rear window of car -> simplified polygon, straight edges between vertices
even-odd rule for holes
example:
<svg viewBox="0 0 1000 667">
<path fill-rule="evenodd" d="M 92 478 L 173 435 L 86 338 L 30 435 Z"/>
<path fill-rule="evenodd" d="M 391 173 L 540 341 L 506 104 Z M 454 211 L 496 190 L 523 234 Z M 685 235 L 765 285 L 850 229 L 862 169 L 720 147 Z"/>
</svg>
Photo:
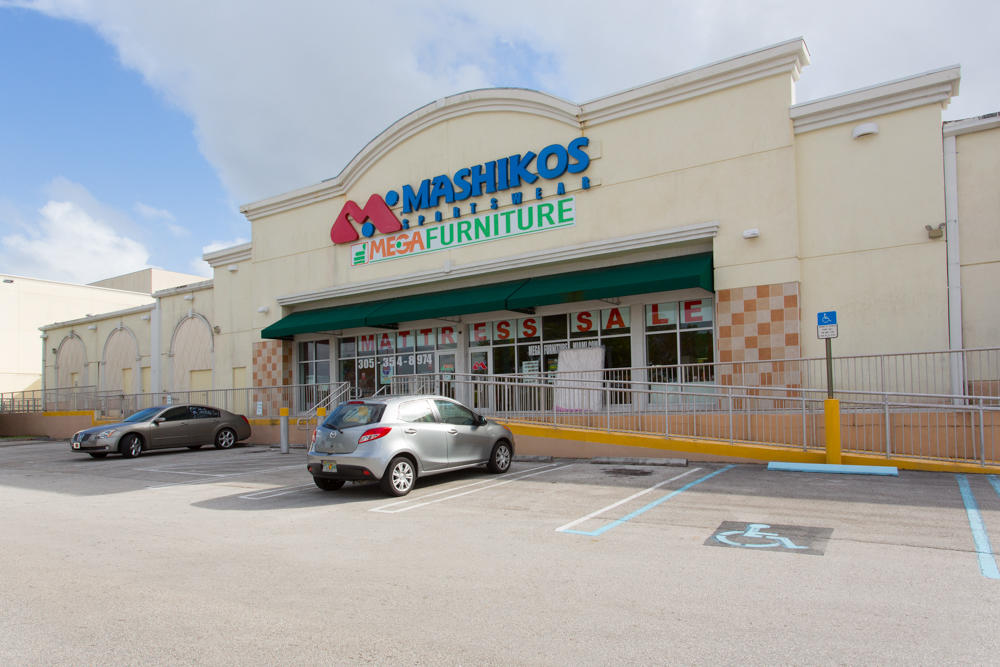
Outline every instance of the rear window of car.
<svg viewBox="0 0 1000 667">
<path fill-rule="evenodd" d="M 375 403 L 350 402 L 339 405 L 327 418 L 323 423 L 323 427 L 341 429 L 371 424 L 380 421 L 385 408 L 385 404 Z"/>
<path fill-rule="evenodd" d="M 217 409 L 201 406 L 190 406 L 189 408 L 192 418 L 219 418 L 220 414 Z"/>
</svg>

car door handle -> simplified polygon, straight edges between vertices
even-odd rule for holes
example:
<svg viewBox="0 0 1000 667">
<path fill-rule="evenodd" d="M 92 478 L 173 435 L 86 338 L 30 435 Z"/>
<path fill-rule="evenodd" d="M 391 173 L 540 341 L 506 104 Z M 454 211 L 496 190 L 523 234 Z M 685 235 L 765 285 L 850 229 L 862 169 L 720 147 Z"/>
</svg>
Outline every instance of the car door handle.
<svg viewBox="0 0 1000 667">
<path fill-rule="evenodd" d="M 417 430 L 413 428 L 406 428 L 405 430 L 404 428 L 404 433 L 409 434 L 416 434 Z"/>
<path fill-rule="evenodd" d="M 453 429 L 453 428 L 448 430 L 448 433 L 453 435 L 457 435 L 458 433 L 457 429 Z"/>
</svg>

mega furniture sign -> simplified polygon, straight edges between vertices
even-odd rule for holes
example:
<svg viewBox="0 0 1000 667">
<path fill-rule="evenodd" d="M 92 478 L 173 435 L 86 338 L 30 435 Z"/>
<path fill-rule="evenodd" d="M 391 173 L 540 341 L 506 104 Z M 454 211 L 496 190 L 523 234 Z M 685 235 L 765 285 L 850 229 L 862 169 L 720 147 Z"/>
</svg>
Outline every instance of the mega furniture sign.
<svg viewBox="0 0 1000 667">
<path fill-rule="evenodd" d="M 463 219 L 446 221 L 441 224 L 417 228 L 380 236 L 352 246 L 352 265 L 367 264 L 475 244 L 483 242 L 569 227 L 575 225 L 575 197 L 568 196 L 550 202 L 542 201 L 503 211 L 486 213 Z"/>
</svg>

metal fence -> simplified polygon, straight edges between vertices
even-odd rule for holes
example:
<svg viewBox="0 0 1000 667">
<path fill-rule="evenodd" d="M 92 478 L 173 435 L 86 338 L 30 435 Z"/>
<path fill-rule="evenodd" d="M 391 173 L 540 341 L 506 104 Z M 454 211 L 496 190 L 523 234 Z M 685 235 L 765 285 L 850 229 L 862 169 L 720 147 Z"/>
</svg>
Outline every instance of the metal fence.
<svg viewBox="0 0 1000 667">
<path fill-rule="evenodd" d="M 438 374 L 394 377 L 390 393 L 435 393 L 458 399 L 477 410 L 507 421 L 570 428 L 774 446 L 807 450 L 825 447 L 824 401 L 827 393 L 820 389 L 687 383 L 647 382 L 655 369 L 631 369 L 634 376 L 645 370 L 643 381 L 626 379 L 620 374 L 608 377 L 586 377 L 588 372 L 495 376 L 471 374 Z M 1000 407 L 988 399 L 955 403 L 950 395 L 863 391 L 840 392 L 842 451 L 848 452 L 983 464 L 1000 464 Z"/>
<path fill-rule="evenodd" d="M 120 418 L 147 407 L 171 404 L 196 403 L 214 406 L 249 417 L 271 418 L 279 416 L 281 407 L 288 407 L 292 415 L 307 414 L 332 395 L 344 396 L 348 389 L 347 383 L 325 383 L 231 389 L 199 390 L 130 394 L 119 392 L 96 391 L 94 387 L 60 388 L 0 395 L 0 413 L 39 413 L 45 411 L 72 411 L 79 410 L 94 411 L 99 418 Z"/>
</svg>

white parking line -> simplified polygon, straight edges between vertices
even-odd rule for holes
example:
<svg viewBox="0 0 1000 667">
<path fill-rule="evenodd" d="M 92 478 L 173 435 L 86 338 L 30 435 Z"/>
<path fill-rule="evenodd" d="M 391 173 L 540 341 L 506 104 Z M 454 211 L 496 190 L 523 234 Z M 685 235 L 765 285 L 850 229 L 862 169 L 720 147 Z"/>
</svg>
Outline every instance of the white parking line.
<svg viewBox="0 0 1000 667">
<path fill-rule="evenodd" d="M 453 492 L 460 489 L 477 485 L 483 482 L 478 482 L 429 494 L 410 500 L 399 501 L 368 510 L 373 512 L 390 513 L 398 513 L 453 499 L 488 489 L 508 484 L 525 478 L 566 468 L 577 464 L 568 464 L 556 467 L 557 464 L 547 464 L 546 466 L 542 466 L 515 473 L 510 473 L 504 477 L 512 476 L 512 478 L 475 489 L 423 502 L 415 502 L 422 499 Z M 400 505 L 414 502 L 416 503 L 397 509 L 387 509 Z"/>
<path fill-rule="evenodd" d="M 219 477 L 225 476 L 223 474 L 212 474 L 206 473 L 188 472 L 179 470 L 175 470 L 156 468 L 135 468 L 135 470 L 142 471 L 156 472 L 160 473 L 198 476 Z"/>
<path fill-rule="evenodd" d="M 581 518 L 575 520 L 556 529 L 556 532 L 563 532 L 583 522 L 593 518 L 609 510 L 613 509 L 634 499 L 651 492 L 662 486 L 702 469 L 700 468 L 694 468 L 666 480 L 660 482 L 653 486 L 632 495 L 624 499 L 595 511 Z"/>
<path fill-rule="evenodd" d="M 291 487 L 282 487 L 274 489 L 268 489 L 238 496 L 242 499 L 255 500 L 263 500 L 297 492 L 309 488 L 315 488 L 315 484 L 309 484 Z"/>
<path fill-rule="evenodd" d="M 276 471 L 302 468 L 304 464 L 298 464 L 294 465 L 259 469 L 241 473 L 237 473 L 229 475 L 216 476 L 210 481 L 218 481 L 262 473 Z M 201 483 L 209 480 L 190 480 L 179 482 L 148 486 L 145 488 L 154 489 L 165 488 L 182 485 L 188 485 Z"/>
</svg>

